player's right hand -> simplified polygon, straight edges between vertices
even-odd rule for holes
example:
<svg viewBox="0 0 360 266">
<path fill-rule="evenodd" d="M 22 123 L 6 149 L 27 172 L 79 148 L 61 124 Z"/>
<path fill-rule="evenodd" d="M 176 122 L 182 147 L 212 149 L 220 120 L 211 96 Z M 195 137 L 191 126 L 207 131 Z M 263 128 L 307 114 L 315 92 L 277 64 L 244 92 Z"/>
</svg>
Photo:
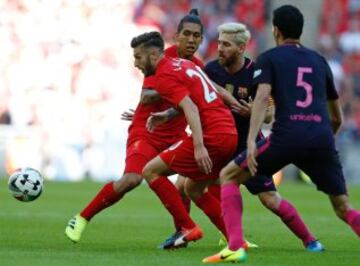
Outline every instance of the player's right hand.
<svg viewBox="0 0 360 266">
<path fill-rule="evenodd" d="M 257 170 L 258 164 L 256 159 L 257 151 L 257 146 L 255 141 L 248 141 L 247 146 L 247 160 L 248 168 L 252 176 L 255 176 L 257 172 Z"/>
<path fill-rule="evenodd" d="M 207 174 L 211 173 L 213 165 L 210 157 L 207 150 L 204 145 L 200 145 L 202 146 L 194 147 L 194 156 L 200 170 L 206 174 Z"/>
<path fill-rule="evenodd" d="M 146 127 L 149 132 L 153 132 L 156 127 L 162 124 L 167 122 L 169 119 L 167 110 L 164 110 L 166 111 L 150 113 L 150 115 L 147 120 Z"/>
<path fill-rule="evenodd" d="M 121 119 L 127 121 L 132 121 L 134 116 L 135 110 L 133 109 L 129 109 L 128 111 L 124 111 L 121 115 Z"/>
</svg>

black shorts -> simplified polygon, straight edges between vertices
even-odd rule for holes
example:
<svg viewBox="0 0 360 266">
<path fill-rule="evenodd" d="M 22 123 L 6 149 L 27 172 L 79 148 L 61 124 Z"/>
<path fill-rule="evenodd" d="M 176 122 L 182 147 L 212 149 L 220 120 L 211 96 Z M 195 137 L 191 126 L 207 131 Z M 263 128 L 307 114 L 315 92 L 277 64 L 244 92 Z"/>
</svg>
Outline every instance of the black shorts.
<svg viewBox="0 0 360 266">
<path fill-rule="evenodd" d="M 335 149 L 332 136 L 324 139 L 320 142 L 330 142 L 328 143 L 319 143 L 322 145 L 317 145 L 313 143 L 308 145 L 291 145 L 291 143 L 286 143 L 276 144 L 272 143 L 270 137 L 257 142 L 258 152 L 257 156 L 258 168 L 258 176 L 271 176 L 280 170 L 285 166 L 292 163 L 298 167 L 308 175 L 317 187 L 317 189 L 331 195 L 340 195 L 347 194 L 346 184 L 343 173 L 337 150 Z M 247 170 L 246 149 L 236 157 L 234 161 L 240 167 Z M 260 179 L 260 177 L 254 177 L 250 180 Z"/>
<path fill-rule="evenodd" d="M 251 194 L 256 195 L 257 195 L 263 192 L 275 191 L 277 190 L 273 180 L 272 175 L 258 175 L 260 176 L 256 176 L 256 178 L 251 178 L 248 180 L 243 184 Z M 245 143 L 240 143 L 240 145 L 238 145 L 238 153 L 239 153 L 246 149 L 246 143 L 244 142 Z"/>
</svg>

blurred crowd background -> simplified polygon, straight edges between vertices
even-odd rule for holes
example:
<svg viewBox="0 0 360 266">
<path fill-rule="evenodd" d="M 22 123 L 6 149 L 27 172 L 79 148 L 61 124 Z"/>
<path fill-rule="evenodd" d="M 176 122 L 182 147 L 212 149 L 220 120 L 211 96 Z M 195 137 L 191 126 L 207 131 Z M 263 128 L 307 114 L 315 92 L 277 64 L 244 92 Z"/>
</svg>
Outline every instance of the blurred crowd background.
<svg viewBox="0 0 360 266">
<path fill-rule="evenodd" d="M 304 26 L 312 29 L 311 35 L 305 27 L 306 45 L 317 49 L 327 58 L 333 71 L 345 115 L 345 123 L 338 137 L 338 143 L 348 180 L 359 183 L 360 161 L 360 0 L 296 0 L 292 1 L 270 0 L 109 0 L 0 0 L 0 172 L 2 176 L 20 166 L 31 166 L 41 170 L 48 179 L 63 180 L 81 180 L 85 178 L 96 180 L 114 179 L 122 175 L 128 123 L 120 119 L 121 113 L 129 108 L 135 108 L 139 98 L 142 76 L 133 66 L 132 52 L 129 45 L 132 37 L 145 31 L 158 30 L 163 33 L 168 45 L 172 43 L 178 22 L 193 7 L 198 8 L 205 27 L 204 40 L 199 50 L 199 56 L 206 62 L 216 57 L 217 39 L 216 27 L 224 22 L 239 21 L 248 25 L 253 37 L 248 47 L 248 55 L 254 59 L 258 53 L 274 45 L 271 36 L 271 11 L 277 5 L 287 3 L 298 4 L 309 23 Z"/>
</svg>

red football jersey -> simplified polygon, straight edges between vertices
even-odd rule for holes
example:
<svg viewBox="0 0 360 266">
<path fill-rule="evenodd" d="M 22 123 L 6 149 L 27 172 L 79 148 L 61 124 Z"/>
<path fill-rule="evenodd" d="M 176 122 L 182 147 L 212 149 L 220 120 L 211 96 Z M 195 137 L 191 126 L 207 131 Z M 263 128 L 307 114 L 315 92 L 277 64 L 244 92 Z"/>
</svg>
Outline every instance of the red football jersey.
<svg viewBox="0 0 360 266">
<path fill-rule="evenodd" d="M 152 133 L 148 132 L 145 126 L 148 118 L 151 112 L 157 112 L 165 110 L 173 106 L 167 102 L 160 101 L 153 104 L 148 105 L 144 105 L 139 103 L 137 107 L 131 124 L 128 131 L 129 135 L 128 138 L 145 137 L 156 143 L 162 143 L 166 142 L 170 145 L 177 141 L 184 135 L 185 129 L 187 125 L 186 120 L 184 116 L 179 116 L 174 118 L 169 122 L 156 128 Z M 141 89 L 155 89 L 155 81 L 154 76 L 144 77 L 143 88 Z M 176 44 L 166 49 L 164 52 L 167 55 L 177 57 L 177 51 Z M 203 68 L 204 66 L 203 62 L 199 59 L 194 56 L 192 58 L 193 62 Z"/>
<path fill-rule="evenodd" d="M 171 58 L 165 56 L 159 63 L 155 74 L 156 82 L 155 88 L 163 99 L 167 101 L 176 107 L 184 97 L 189 96 L 191 99 L 197 106 L 199 110 L 202 127 L 204 135 L 217 133 L 232 134 L 237 134 L 233 117 L 228 107 L 227 108 L 209 79 L 199 66 L 197 66 L 191 61 L 178 58 Z"/>
<path fill-rule="evenodd" d="M 177 47 L 178 46 L 174 45 L 167 48 L 164 53 L 167 57 L 178 58 L 179 58 L 177 51 Z M 193 57 L 189 60 L 193 62 L 197 65 L 202 69 L 205 67 L 203 63 L 200 59 L 195 56 L 191 56 Z"/>
<path fill-rule="evenodd" d="M 146 122 L 148 118 L 152 112 L 157 112 L 162 111 L 168 109 L 172 106 L 167 102 L 161 100 L 153 104 L 148 104 L 146 105 L 139 103 L 135 111 L 132 123 L 129 128 L 129 139 L 134 138 L 140 136 L 146 137 L 152 140 L 155 144 L 158 143 L 168 142 L 169 146 L 170 145 L 175 142 L 185 134 L 185 130 L 187 123 L 184 116 L 178 116 L 171 120 L 171 122 L 166 123 L 155 128 L 154 132 L 150 133 L 146 128 Z M 155 76 L 149 76 L 144 79 L 143 89 L 149 89 L 153 90 L 155 86 Z"/>
</svg>

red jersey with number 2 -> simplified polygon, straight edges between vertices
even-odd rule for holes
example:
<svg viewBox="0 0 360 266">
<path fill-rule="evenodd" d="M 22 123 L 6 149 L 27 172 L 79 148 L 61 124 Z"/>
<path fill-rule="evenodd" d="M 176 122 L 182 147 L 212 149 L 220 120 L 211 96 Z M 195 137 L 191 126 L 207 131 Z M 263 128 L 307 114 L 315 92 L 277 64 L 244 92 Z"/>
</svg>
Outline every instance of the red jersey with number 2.
<svg viewBox="0 0 360 266">
<path fill-rule="evenodd" d="M 168 102 L 160 101 L 155 103 L 146 105 L 139 103 L 136 109 L 132 123 L 129 128 L 129 135 L 130 143 L 133 139 L 146 137 L 149 141 L 163 149 L 177 141 L 182 138 L 185 134 L 185 129 L 187 124 L 184 116 L 179 116 L 174 118 L 169 122 L 157 127 L 154 132 L 151 133 L 147 131 L 146 127 L 145 127 L 147 119 L 150 115 L 151 112 L 156 112 L 163 111 L 171 107 Z M 144 77 L 143 89 L 153 90 L 155 87 L 155 76 Z M 178 57 L 177 50 L 177 46 L 173 45 L 168 48 L 164 51 L 164 54 L 169 57 Z M 202 68 L 205 66 L 200 59 L 195 56 L 194 55 L 191 59 L 195 64 Z"/>
<path fill-rule="evenodd" d="M 178 58 L 172 58 L 164 56 L 161 60 L 158 65 L 155 76 L 156 78 L 156 84 L 155 88 L 163 99 L 167 101 L 177 108 L 179 103 L 188 95 L 198 108 L 204 136 L 218 133 L 227 134 L 237 134 L 233 117 L 228 107 L 226 107 L 217 92 L 212 83 L 200 67 L 196 65 L 191 61 Z"/>
</svg>

